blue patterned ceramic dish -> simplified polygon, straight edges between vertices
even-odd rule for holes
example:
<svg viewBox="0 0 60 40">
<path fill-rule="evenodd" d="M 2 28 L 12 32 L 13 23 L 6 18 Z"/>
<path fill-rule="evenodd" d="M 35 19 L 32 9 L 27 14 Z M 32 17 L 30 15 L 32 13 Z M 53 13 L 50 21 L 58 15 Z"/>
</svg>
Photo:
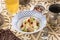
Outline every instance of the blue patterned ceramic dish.
<svg viewBox="0 0 60 40">
<path fill-rule="evenodd" d="M 12 19 L 12 30 L 15 30 L 24 34 L 30 34 L 35 33 L 42 30 L 46 25 L 46 17 L 40 13 L 36 11 L 26 11 L 22 12 L 17 13 L 17 15 L 15 15 Z M 40 25 L 39 29 L 33 32 L 25 32 L 21 31 L 20 26 L 23 20 L 28 17 L 32 17 L 30 16 L 37 18 L 37 20 L 39 20 Z"/>
</svg>

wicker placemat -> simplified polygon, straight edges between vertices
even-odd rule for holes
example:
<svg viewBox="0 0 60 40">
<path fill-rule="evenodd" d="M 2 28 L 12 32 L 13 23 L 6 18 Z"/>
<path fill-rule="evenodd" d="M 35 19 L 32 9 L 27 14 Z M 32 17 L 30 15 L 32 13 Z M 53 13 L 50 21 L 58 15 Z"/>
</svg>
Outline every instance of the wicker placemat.
<svg viewBox="0 0 60 40">
<path fill-rule="evenodd" d="M 56 25 L 58 25 L 58 27 L 49 26 L 51 25 L 47 23 L 47 26 L 41 31 L 37 33 L 28 35 L 23 34 L 19 33 L 16 31 L 13 32 L 12 30 L 12 32 L 18 37 L 22 40 L 43 40 L 43 36 L 46 30 L 47 30 L 48 34 L 46 35 L 48 35 L 47 40 L 60 40 L 60 23 Z M 46 9 L 45 13 L 47 17 L 47 21 L 49 21 L 49 15 L 48 17 L 49 12 L 48 14 L 48 8 L 51 3 L 54 3 L 52 1 L 54 0 L 31 0 L 31 2 L 26 6 L 21 6 L 21 4 L 19 8 L 20 10 L 19 11 L 25 10 L 23 11 L 27 10 L 31 10 L 29 9 L 33 6 L 32 5 L 40 4 L 43 5 Z M 2 26 L 3 29 L 9 29 L 7 28 L 11 29 L 12 24 L 11 26 L 11 20 L 13 16 L 9 15 L 9 13 L 7 12 L 4 0 L 2 0 L 2 7 L 3 9 L 1 13 L 4 17 L 5 20 L 3 25 Z M 58 1 L 60 4 L 59 0 Z M 44 38 L 45 38 L 45 37 L 44 36 Z"/>
</svg>

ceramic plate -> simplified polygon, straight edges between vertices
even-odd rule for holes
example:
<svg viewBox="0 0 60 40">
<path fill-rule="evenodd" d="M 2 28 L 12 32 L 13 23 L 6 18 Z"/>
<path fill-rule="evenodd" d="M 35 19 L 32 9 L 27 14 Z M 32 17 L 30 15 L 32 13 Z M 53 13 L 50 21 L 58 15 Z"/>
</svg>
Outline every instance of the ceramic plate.
<svg viewBox="0 0 60 40">
<path fill-rule="evenodd" d="M 42 30 L 46 25 L 46 17 L 40 13 L 36 11 L 26 11 L 22 12 L 17 13 L 17 15 L 15 15 L 12 19 L 12 30 L 15 30 L 24 34 L 30 34 L 35 33 Z M 33 32 L 25 32 L 21 31 L 19 24 L 20 26 L 22 22 L 25 18 L 27 18 L 28 17 L 33 17 L 37 18 L 38 21 L 39 19 L 40 25 L 39 29 Z"/>
</svg>

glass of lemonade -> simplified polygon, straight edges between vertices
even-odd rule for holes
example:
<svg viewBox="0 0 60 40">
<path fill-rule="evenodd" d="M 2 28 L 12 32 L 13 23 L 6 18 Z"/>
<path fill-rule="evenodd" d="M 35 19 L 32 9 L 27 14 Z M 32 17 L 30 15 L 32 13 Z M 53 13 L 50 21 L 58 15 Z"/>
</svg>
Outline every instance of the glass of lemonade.
<svg viewBox="0 0 60 40">
<path fill-rule="evenodd" d="M 9 13 L 13 15 L 14 14 L 16 14 L 17 10 L 18 12 L 19 4 L 19 0 L 5 0 L 6 7 Z"/>
</svg>

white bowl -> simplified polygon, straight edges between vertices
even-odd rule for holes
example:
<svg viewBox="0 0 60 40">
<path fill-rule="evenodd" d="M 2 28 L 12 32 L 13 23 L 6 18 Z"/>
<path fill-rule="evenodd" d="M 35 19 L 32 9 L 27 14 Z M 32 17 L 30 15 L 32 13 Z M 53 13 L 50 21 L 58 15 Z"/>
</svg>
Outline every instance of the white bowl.
<svg viewBox="0 0 60 40">
<path fill-rule="evenodd" d="M 36 11 L 26 11 L 22 12 L 17 13 L 17 15 L 15 15 L 12 19 L 12 30 L 15 30 L 24 34 L 30 34 L 35 33 L 42 30 L 46 25 L 46 17 L 40 13 Z M 38 19 L 40 23 L 40 25 L 39 29 L 33 32 L 25 32 L 21 31 L 20 27 L 19 27 L 24 19 L 28 17 L 31 17 L 32 16 Z M 20 24 L 19 25 L 19 23 L 20 23 Z"/>
</svg>

